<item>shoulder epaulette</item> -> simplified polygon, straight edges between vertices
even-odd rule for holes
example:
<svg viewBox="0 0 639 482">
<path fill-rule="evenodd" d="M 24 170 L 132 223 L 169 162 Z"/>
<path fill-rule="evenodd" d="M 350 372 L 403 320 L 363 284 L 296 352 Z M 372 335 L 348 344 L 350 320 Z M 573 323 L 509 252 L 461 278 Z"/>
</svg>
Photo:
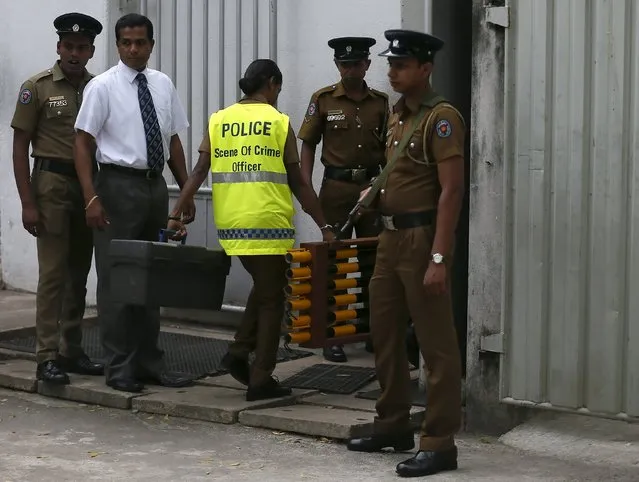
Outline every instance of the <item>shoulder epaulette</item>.
<svg viewBox="0 0 639 482">
<path fill-rule="evenodd" d="M 30 81 L 34 83 L 42 79 L 53 75 L 53 71 L 52 69 L 48 69 L 34 75 L 28 79 Z"/>
<path fill-rule="evenodd" d="M 388 100 L 389 99 L 389 95 L 386 93 L 382 91 L 380 91 L 376 89 L 370 88 L 370 91 L 374 94 L 378 96 L 382 97 Z"/>
<path fill-rule="evenodd" d="M 313 96 L 317 98 L 318 98 L 322 95 L 328 93 L 332 93 L 337 88 L 337 84 L 334 84 L 327 86 L 320 89 L 315 92 Z"/>
</svg>

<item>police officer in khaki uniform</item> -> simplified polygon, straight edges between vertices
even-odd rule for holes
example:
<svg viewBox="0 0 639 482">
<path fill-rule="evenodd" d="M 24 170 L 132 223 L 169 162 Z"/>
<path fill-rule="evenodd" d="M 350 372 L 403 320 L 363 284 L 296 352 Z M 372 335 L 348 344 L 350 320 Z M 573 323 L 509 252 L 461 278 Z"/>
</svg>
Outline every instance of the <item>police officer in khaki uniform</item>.
<svg viewBox="0 0 639 482">
<path fill-rule="evenodd" d="M 334 60 L 341 77 L 341 81 L 318 90 L 312 96 L 298 136 L 302 140 L 301 157 L 301 168 L 306 181 L 312 185 L 312 176 L 316 147 L 319 142 L 323 141 L 321 161 L 324 166 L 324 174 L 319 196 L 323 211 L 330 225 L 343 224 L 347 219 L 349 213 L 357 202 L 360 191 L 379 171 L 384 162 L 384 143 L 389 109 L 388 96 L 384 93 L 368 87 L 364 79 L 371 62 L 369 49 L 376 43 L 375 39 L 363 37 L 343 37 L 331 39 L 327 44 L 334 49 Z M 380 228 L 373 212 L 362 216 L 354 226 L 357 238 L 377 236 Z M 335 362 L 344 362 L 348 360 L 340 345 L 324 349 L 324 355 L 327 360 Z"/>
<path fill-rule="evenodd" d="M 59 38 L 57 45 L 58 61 L 50 68 L 30 78 L 21 86 L 11 126 L 14 130 L 13 155 L 15 179 L 22 205 L 22 217 L 24 228 L 37 239 L 39 278 L 37 290 L 36 335 L 37 378 L 46 382 L 61 384 L 69 383 L 67 372 L 95 375 L 103 374 L 103 365 L 91 361 L 81 348 L 81 324 L 85 309 L 86 283 L 92 260 L 93 246 L 91 230 L 86 226 L 82 191 L 75 171 L 73 158 L 74 124 L 82 98 L 84 87 L 92 77 L 85 67 L 95 50 L 94 39 L 102 30 L 102 24 L 92 17 L 78 13 L 69 13 L 57 17 L 54 22 Z M 31 144 L 34 168 L 30 176 L 29 151 Z"/>
<path fill-rule="evenodd" d="M 388 163 L 395 161 L 377 202 L 383 226 L 379 239 L 375 268 L 370 284 L 371 304 L 371 334 L 375 348 L 376 369 L 382 392 L 377 402 L 373 436 L 350 440 L 348 448 L 355 451 L 374 452 L 390 446 L 399 451 L 415 447 L 410 424 L 410 382 L 405 342 L 406 315 L 410 313 L 428 372 L 427 383 L 428 402 L 417 455 L 397 465 L 397 474 L 404 477 L 423 476 L 457 468 L 457 451 L 453 439 L 460 427 L 461 411 L 461 361 L 452 311 L 450 279 L 455 232 L 464 194 L 464 152 L 465 126 L 461 114 L 430 89 L 430 79 L 435 53 L 443 47 L 442 41 L 427 34 L 403 30 L 391 30 L 384 33 L 391 46 L 379 55 L 388 57 L 390 85 L 402 95 L 390 119 L 386 152 Z"/>
</svg>

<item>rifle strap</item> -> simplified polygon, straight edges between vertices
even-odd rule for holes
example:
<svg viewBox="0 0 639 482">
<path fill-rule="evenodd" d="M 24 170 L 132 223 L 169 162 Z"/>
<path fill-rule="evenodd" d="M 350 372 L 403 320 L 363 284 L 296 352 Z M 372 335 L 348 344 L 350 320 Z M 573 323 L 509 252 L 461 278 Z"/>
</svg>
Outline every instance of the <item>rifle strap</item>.
<svg viewBox="0 0 639 482">
<path fill-rule="evenodd" d="M 440 95 L 434 95 L 423 103 L 419 112 L 415 117 L 411 126 L 406 132 L 384 168 L 374 181 L 365 197 L 360 201 L 360 205 L 365 208 L 369 208 L 373 202 L 381 188 L 384 185 L 389 174 L 397 160 L 403 152 L 408 144 L 415 131 L 422 121 L 425 115 L 426 110 L 433 107 L 443 99 Z"/>
</svg>

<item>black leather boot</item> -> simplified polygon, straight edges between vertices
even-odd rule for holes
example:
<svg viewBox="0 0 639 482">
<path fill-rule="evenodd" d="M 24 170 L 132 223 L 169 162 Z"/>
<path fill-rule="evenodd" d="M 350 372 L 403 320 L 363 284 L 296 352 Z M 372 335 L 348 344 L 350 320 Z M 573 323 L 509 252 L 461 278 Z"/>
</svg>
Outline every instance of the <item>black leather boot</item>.
<svg viewBox="0 0 639 482">
<path fill-rule="evenodd" d="M 336 345 L 331 347 L 325 347 L 323 350 L 323 354 L 324 358 L 328 361 L 342 363 L 346 362 L 347 358 L 343 350 L 343 346 Z"/>
<path fill-rule="evenodd" d="M 76 358 L 68 358 L 60 356 L 58 358 L 61 365 L 65 368 L 67 372 L 72 373 L 94 376 L 100 376 L 104 374 L 104 365 L 100 363 L 92 362 L 87 355 L 83 355 Z"/>
<path fill-rule="evenodd" d="M 415 445 L 413 432 L 405 432 L 396 434 L 376 434 L 369 437 L 357 438 L 351 439 L 347 445 L 347 449 L 351 451 L 364 452 L 370 453 L 375 452 L 380 452 L 386 448 L 392 448 L 397 452 L 402 452 L 412 450 Z"/>
<path fill-rule="evenodd" d="M 283 397 L 291 395 L 292 391 L 291 388 L 282 386 L 278 381 L 272 378 L 267 383 L 257 386 L 253 386 L 249 385 L 247 390 L 246 397 L 246 401 L 252 401 Z"/>
<path fill-rule="evenodd" d="M 59 385 L 65 385 L 70 383 L 70 380 L 67 374 L 56 360 L 48 360 L 48 361 L 38 364 L 36 371 L 36 378 L 44 382 Z"/>
<path fill-rule="evenodd" d="M 396 470 L 397 474 L 401 477 L 421 477 L 435 474 L 444 471 L 450 471 L 458 469 L 457 458 L 457 447 L 444 451 L 418 451 L 415 456 L 402 462 L 397 465 Z"/>
</svg>

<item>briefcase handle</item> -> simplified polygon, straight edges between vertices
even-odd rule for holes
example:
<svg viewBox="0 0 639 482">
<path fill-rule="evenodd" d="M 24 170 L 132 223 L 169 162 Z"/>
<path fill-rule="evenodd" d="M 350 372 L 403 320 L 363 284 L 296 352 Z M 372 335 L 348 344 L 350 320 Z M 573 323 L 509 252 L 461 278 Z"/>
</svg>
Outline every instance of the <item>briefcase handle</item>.
<svg viewBox="0 0 639 482">
<path fill-rule="evenodd" d="M 165 243 L 169 241 L 169 237 L 174 235 L 178 232 L 174 230 L 164 229 L 160 229 L 159 234 L 159 241 Z M 180 243 L 181 245 L 185 245 L 187 235 L 186 233 L 182 239 L 181 239 Z"/>
</svg>

